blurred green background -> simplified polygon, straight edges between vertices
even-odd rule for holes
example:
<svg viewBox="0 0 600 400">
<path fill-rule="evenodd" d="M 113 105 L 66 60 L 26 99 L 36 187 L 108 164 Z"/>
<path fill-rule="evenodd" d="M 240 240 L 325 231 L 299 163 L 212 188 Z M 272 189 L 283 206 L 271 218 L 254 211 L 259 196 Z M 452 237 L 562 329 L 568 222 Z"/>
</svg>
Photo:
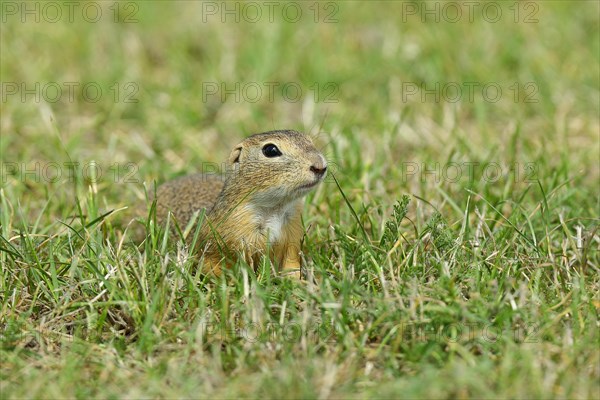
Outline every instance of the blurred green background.
<svg viewBox="0 0 600 400">
<path fill-rule="evenodd" d="M 192 172 L 201 161 L 223 161 L 233 143 L 251 133 L 289 127 L 322 136 L 324 150 L 351 187 L 394 198 L 398 192 L 418 193 L 432 201 L 439 201 L 426 179 L 382 179 L 404 171 L 400 163 L 497 162 L 505 174 L 514 162 L 536 163 L 538 175 L 547 179 L 568 160 L 569 179 L 598 182 L 598 6 L 596 2 L 500 2 L 470 4 L 434 2 L 312 2 L 261 4 L 186 1 L 145 3 L 105 2 L 72 5 L 16 2 L 17 10 L 3 5 L 1 74 L 3 83 L 2 156 L 5 161 L 64 161 L 97 162 L 105 170 L 115 163 L 137 163 L 135 171 L 140 181 L 163 180 L 175 174 Z M 346 147 L 355 145 L 362 150 L 357 154 Z M 368 172 L 369 183 L 357 178 Z M 595 200 L 592 192 L 586 192 L 587 200 Z M 116 186 L 107 179 L 108 191 Z"/>
</svg>

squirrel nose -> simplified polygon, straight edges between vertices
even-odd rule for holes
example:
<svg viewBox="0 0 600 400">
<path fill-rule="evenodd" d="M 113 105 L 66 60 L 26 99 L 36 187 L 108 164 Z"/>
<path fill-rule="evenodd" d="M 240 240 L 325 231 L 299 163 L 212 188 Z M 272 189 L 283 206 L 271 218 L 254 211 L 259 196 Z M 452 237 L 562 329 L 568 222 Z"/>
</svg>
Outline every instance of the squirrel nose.
<svg viewBox="0 0 600 400">
<path fill-rule="evenodd" d="M 327 166 L 325 165 L 312 165 L 310 168 L 311 171 L 316 175 L 320 177 L 324 175 L 327 169 Z"/>
<path fill-rule="evenodd" d="M 327 169 L 327 163 L 323 156 L 320 154 L 315 154 L 315 156 L 312 160 L 311 166 L 310 167 L 310 171 L 314 173 L 318 178 L 321 178 L 325 173 Z"/>
</svg>

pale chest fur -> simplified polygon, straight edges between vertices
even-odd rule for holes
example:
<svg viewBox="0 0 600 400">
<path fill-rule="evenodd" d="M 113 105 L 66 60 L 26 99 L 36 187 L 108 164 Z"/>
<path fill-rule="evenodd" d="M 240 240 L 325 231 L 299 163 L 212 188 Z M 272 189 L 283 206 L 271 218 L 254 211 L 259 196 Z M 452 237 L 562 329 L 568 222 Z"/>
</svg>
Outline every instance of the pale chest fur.
<svg viewBox="0 0 600 400">
<path fill-rule="evenodd" d="M 219 245 L 211 244 L 205 248 L 206 259 L 214 266 L 222 262 L 223 256 L 223 247 L 232 252 L 242 252 L 248 263 L 255 265 L 259 256 L 265 254 L 269 248 L 271 259 L 280 265 L 291 266 L 296 269 L 300 263 L 298 257 L 303 230 L 301 224 L 302 198 L 280 207 L 263 207 L 250 203 L 242 204 L 229 212 L 223 217 L 213 215 L 211 223 L 204 225 L 216 228 Z M 214 233 L 205 228 L 205 238 L 215 237 Z"/>
<path fill-rule="evenodd" d="M 242 251 L 252 255 L 265 252 L 267 248 L 279 248 L 287 246 L 291 241 L 297 246 L 302 234 L 300 216 L 303 200 L 299 199 L 278 207 L 264 207 L 251 202 L 240 205 L 233 210 L 227 213 L 223 219 L 213 219 L 211 225 L 217 229 L 220 242 L 231 250 L 236 251 Z M 208 238 L 213 234 L 207 233 Z"/>
<path fill-rule="evenodd" d="M 298 212 L 298 202 L 292 202 L 281 207 L 275 208 L 264 208 L 248 204 L 249 212 L 253 224 L 260 235 L 272 243 L 279 243 L 287 240 L 287 227 L 294 214 Z"/>
</svg>

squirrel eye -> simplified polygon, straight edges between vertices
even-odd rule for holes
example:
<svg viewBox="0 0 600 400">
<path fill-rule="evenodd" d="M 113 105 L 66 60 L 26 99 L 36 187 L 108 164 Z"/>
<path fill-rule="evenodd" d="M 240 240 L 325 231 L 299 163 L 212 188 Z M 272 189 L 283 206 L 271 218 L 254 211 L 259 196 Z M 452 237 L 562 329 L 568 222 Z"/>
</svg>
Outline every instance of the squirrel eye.
<svg viewBox="0 0 600 400">
<path fill-rule="evenodd" d="M 281 156 L 282 154 L 281 152 L 276 145 L 272 144 L 266 144 L 262 149 L 263 154 L 267 157 L 270 158 Z"/>
</svg>

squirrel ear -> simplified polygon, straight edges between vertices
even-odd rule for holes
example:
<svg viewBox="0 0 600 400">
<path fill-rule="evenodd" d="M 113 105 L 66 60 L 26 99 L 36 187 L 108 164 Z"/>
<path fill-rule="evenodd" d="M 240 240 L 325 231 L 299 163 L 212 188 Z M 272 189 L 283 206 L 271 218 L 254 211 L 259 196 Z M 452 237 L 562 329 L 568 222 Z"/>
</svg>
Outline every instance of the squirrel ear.
<svg viewBox="0 0 600 400">
<path fill-rule="evenodd" d="M 239 163 L 240 158 L 242 149 L 242 145 L 238 146 L 231 152 L 228 160 L 230 164 L 234 164 Z"/>
</svg>

